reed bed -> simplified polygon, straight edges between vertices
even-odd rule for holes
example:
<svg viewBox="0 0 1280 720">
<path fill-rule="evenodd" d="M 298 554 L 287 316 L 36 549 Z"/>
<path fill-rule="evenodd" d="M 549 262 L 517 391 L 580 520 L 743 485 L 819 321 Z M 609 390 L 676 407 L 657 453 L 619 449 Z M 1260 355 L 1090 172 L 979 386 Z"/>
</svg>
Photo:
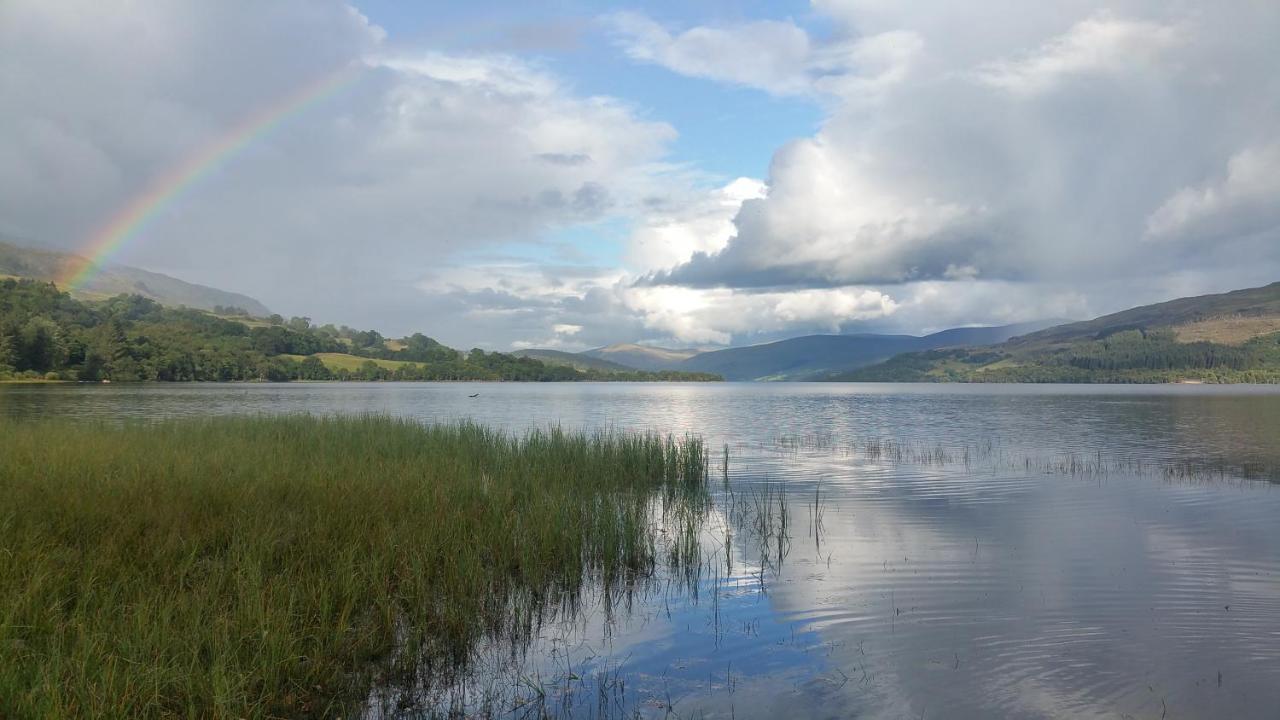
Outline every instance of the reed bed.
<svg viewBox="0 0 1280 720">
<path fill-rule="evenodd" d="M 661 564 L 691 561 L 688 547 L 663 559 L 656 547 L 657 522 L 695 524 L 706 502 L 707 452 L 699 439 L 620 433 L 574 434 L 552 429 L 514 437 L 471 424 L 431 426 L 383 417 L 290 416 L 109 425 L 54 421 L 0 421 L 0 717 L 316 717 L 355 714 L 373 688 L 449 675 L 466 666 L 478 641 L 532 636 L 544 614 L 574 603 L 586 584 L 607 596 L 622 593 Z"/>
</svg>

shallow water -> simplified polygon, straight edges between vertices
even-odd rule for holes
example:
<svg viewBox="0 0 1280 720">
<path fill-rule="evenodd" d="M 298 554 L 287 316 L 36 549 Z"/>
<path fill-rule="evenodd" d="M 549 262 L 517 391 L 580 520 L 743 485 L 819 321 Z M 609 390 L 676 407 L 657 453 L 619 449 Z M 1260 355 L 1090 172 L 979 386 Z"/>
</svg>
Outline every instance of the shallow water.
<svg viewBox="0 0 1280 720">
<path fill-rule="evenodd" d="M 577 716 L 832 717 L 1276 717 L 1280 703 L 1280 388 L 1185 386 L 956 386 L 731 384 L 371 384 L 67 386 L 0 386 L 0 413 L 21 418 L 47 415 L 110 419 L 263 412 L 384 412 L 429 420 L 472 419 L 516 431 L 543 425 L 692 432 L 730 448 L 729 482 L 721 485 L 718 453 L 712 456 L 717 498 L 701 538 L 704 562 L 693 588 L 660 575 L 629 607 L 606 612 L 600 598 L 588 598 L 579 612 L 550 620 L 526 656 L 512 660 L 499 645 L 481 654 L 480 671 L 451 697 L 524 715 L 546 712 Z M 762 538 L 751 522 L 768 486 L 770 508 L 785 494 L 787 530 Z"/>
</svg>

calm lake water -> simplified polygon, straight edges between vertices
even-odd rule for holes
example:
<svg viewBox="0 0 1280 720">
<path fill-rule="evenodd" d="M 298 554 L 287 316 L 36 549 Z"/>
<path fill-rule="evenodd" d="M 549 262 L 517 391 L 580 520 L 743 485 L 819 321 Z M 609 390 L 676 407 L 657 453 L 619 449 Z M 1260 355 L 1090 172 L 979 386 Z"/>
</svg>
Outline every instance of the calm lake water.
<svg viewBox="0 0 1280 720">
<path fill-rule="evenodd" d="M 474 677 L 450 696 L 475 708 L 486 700 L 516 716 L 545 712 L 576 716 L 975 718 L 999 717 L 1272 718 L 1280 716 L 1280 451 L 1280 388 L 1187 386 L 955 386 L 727 383 L 723 384 L 302 384 L 284 385 L 0 386 L 0 413 L 16 417 L 155 418 L 226 413 L 381 412 L 433 421 L 468 418 L 514 431 L 557 424 L 569 429 L 615 428 L 701 434 L 712 445 L 716 496 L 701 539 L 706 568 L 691 584 L 659 576 L 626 607 L 606 612 L 597 597 L 549 621 L 526 655 L 495 645 Z M 785 531 L 765 533 L 734 521 L 763 503 L 786 515 Z M 722 483 L 720 447 L 729 445 L 728 481 Z"/>
</svg>

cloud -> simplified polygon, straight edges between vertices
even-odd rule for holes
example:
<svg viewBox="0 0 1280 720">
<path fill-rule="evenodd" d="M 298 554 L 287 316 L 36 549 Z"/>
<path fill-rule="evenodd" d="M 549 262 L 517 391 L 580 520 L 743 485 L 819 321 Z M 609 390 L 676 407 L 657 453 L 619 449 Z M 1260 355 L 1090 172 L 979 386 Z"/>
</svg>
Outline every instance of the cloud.
<svg viewBox="0 0 1280 720">
<path fill-rule="evenodd" d="M 627 213 L 658 191 L 676 184 L 662 162 L 676 131 L 666 123 L 642 118 L 629 104 L 614 98 L 582 95 L 537 62 L 502 53 L 453 53 L 386 45 L 384 32 L 346 4 L 335 0 L 161 4 L 132 12 L 94 2 L 49 3 L 19 0 L 0 6 L 0 170 L 0 225 L 31 241 L 74 249 L 156 179 L 218 140 L 230 128 L 338 68 L 357 63 L 355 76 L 333 95 L 285 118 L 158 211 L 152 221 L 126 243 L 119 259 L 251 294 L 280 310 L 399 332 L 420 329 L 452 335 L 454 318 L 422 316 L 427 303 L 415 283 L 465 254 L 516 243 L 538 244 L 559 229 Z"/>
<path fill-rule="evenodd" d="M 1071 287 L 1088 302 L 1057 302 L 1040 308 L 1087 315 L 1166 298 L 1174 291 L 1210 292 L 1267 282 L 1280 275 L 1275 127 L 1280 126 L 1280 88 L 1273 70 L 1280 56 L 1266 30 L 1280 20 L 1277 6 L 1231 1 L 1193 10 L 1152 2 L 1124 2 L 1107 11 L 1091 3 L 1045 5 L 1010 16 L 994 4 L 829 2 L 814 4 L 835 26 L 830 40 L 809 40 L 810 58 L 847 47 L 868 48 L 876 39 L 900 50 L 882 53 L 892 71 L 874 91 L 829 92 L 826 120 L 815 136 L 793 140 L 774 153 L 765 196 L 747 200 L 734 218 L 731 238 L 699 249 L 678 265 L 648 273 L 639 286 L 761 294 L 871 288 L 895 298 L 892 318 L 903 328 L 920 329 L 929 320 L 911 309 L 922 303 L 939 316 L 982 323 L 1013 317 L 963 300 L 980 287 L 995 288 L 1021 300 Z M 839 72 L 853 66 L 846 50 L 830 79 L 807 74 L 814 61 L 795 62 L 818 93 L 869 75 Z M 745 83 L 704 69 L 681 70 L 682 64 L 655 52 L 653 59 L 680 73 Z M 781 86 L 771 81 L 756 86 L 776 93 Z M 959 305 L 968 311 L 962 318 L 948 311 Z M 695 27 L 673 38 L 699 35 Z"/>
<path fill-rule="evenodd" d="M 761 89 L 779 96 L 826 94 L 869 97 L 906 77 L 911 62 L 921 48 L 921 40 L 912 32 L 900 30 L 862 37 L 841 37 L 825 41 L 813 41 L 807 32 L 792 21 L 761 20 L 720 27 L 698 26 L 676 33 L 638 12 L 621 12 L 603 18 L 623 51 L 634 60 L 659 65 L 681 74 Z"/>
<path fill-rule="evenodd" d="M 685 197 L 671 198 L 658 196 L 650 197 L 641 223 L 630 236 L 627 259 L 628 265 L 638 271 L 663 269 L 688 261 L 697 253 L 706 254 L 722 250 L 736 230 L 733 221 L 745 201 L 763 198 L 766 192 L 766 185 L 759 180 L 744 177 L 735 180 L 722 187 Z"/>
<path fill-rule="evenodd" d="M 807 33 L 789 21 L 756 21 L 729 28 L 698 27 L 674 34 L 658 23 L 639 13 L 624 12 L 606 16 L 606 22 L 613 30 L 621 47 L 632 59 L 658 64 L 682 74 L 724 81 L 768 90 L 781 95 L 804 93 L 810 88 L 805 69 L 812 53 Z"/>
<path fill-rule="evenodd" d="M 1198 187 L 1186 187 L 1176 192 L 1149 216 L 1146 223 L 1146 239 L 1159 241 L 1180 240 L 1211 242 L 1275 229 L 1280 223 L 1280 141 L 1239 151 L 1228 160 L 1225 177 Z"/>
<path fill-rule="evenodd" d="M 744 342 L 776 334 L 865 330 L 922 332 L 953 325 L 1089 315 L 1168 297 L 1260 284 L 1280 277 L 1280 108 L 1279 5 L 1236 0 L 1193 8 L 1146 0 L 1041 4 L 1012 13 L 1000 2 L 817 0 L 804 20 L 768 19 L 669 26 L 638 13 L 607 14 L 602 23 L 621 54 L 641 64 L 819 107 L 825 116 L 819 131 L 776 147 L 767 178 L 713 178 L 670 154 L 677 130 L 624 100 L 582 93 L 564 66 L 513 54 L 521 48 L 590 47 L 583 37 L 601 24 L 533 25 L 504 51 L 464 51 L 391 43 L 384 31 L 341 0 L 154 4 L 140 10 L 81 0 L 9 0 L 0 11 L 0 230 L 34 242 L 74 249 L 162 175 L 254 114 L 340 67 L 359 68 L 340 91 L 285 119 L 168 203 L 124 246 L 120 260 L 257 296 L 280 311 L 400 333 L 423 329 L 461 347 L 540 343 L 572 349 L 626 340 L 691 343 Z"/>
<path fill-rule="evenodd" d="M 979 66 L 975 74 L 982 81 L 1006 90 L 1025 93 L 1043 91 L 1066 77 L 1133 72 L 1136 66 L 1158 64 L 1161 55 L 1184 40 L 1184 31 L 1179 27 L 1153 22 L 1119 18 L 1107 12 L 1100 12 L 1074 25 L 1063 35 L 1053 38 L 1025 57 L 990 61 Z"/>
<path fill-rule="evenodd" d="M 844 326 L 860 321 L 880 319 L 893 313 L 897 306 L 892 298 L 876 290 L 861 288 L 820 289 L 779 293 L 766 292 L 744 293 L 726 289 L 699 289 L 670 286 L 628 288 L 622 292 L 624 304 L 642 317 L 644 325 L 683 344 L 729 344 L 735 337 L 766 333 L 797 327 L 829 332 L 839 332 Z"/>
</svg>

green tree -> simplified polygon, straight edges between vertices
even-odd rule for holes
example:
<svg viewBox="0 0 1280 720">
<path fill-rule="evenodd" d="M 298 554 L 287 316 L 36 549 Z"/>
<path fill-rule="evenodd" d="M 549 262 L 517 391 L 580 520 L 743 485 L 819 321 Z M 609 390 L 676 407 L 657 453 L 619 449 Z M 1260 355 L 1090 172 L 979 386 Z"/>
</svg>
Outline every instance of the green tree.
<svg viewBox="0 0 1280 720">
<path fill-rule="evenodd" d="M 8 334 L 4 332 L 0 332 L 0 373 L 5 373 L 12 372 L 15 359 L 15 354 L 13 338 Z"/>
<path fill-rule="evenodd" d="M 301 361 L 299 371 L 298 379 L 309 380 L 329 380 L 333 378 L 333 375 L 320 359 L 310 355 Z"/>
<path fill-rule="evenodd" d="M 66 359 L 66 344 L 58 324 L 46 317 L 33 317 L 23 327 L 19 337 L 19 347 L 18 351 L 19 369 L 46 372 L 61 369 Z"/>
</svg>

